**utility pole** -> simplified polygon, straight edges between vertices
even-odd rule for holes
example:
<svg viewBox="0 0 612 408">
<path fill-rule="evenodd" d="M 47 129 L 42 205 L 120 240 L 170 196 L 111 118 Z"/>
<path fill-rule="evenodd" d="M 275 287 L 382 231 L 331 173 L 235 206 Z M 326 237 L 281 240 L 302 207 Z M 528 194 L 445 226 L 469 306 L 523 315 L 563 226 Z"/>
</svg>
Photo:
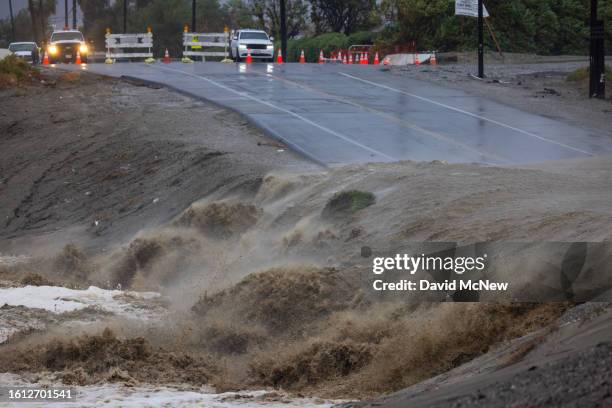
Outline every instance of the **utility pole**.
<svg viewBox="0 0 612 408">
<path fill-rule="evenodd" d="M 605 45 L 604 22 L 598 19 L 598 0 L 591 0 L 590 34 L 590 76 L 589 97 L 593 97 L 605 99 Z"/>
<path fill-rule="evenodd" d="M 64 0 L 64 8 L 65 20 L 64 29 L 67 29 L 69 26 L 69 18 L 68 14 L 69 14 L 68 0 Z"/>
<path fill-rule="evenodd" d="M 196 0 L 192 0 L 192 15 L 191 30 L 193 33 L 197 32 L 196 29 Z"/>
<path fill-rule="evenodd" d="M 9 9 L 11 22 L 12 42 L 15 42 L 16 40 L 15 30 L 14 17 L 12 4 L 12 0 L 9 0 Z"/>
<path fill-rule="evenodd" d="M 77 1 L 75 0 L 73 0 L 72 10 L 73 28 L 75 31 L 77 28 Z"/>
<path fill-rule="evenodd" d="M 484 31 L 483 0 L 478 0 L 478 78 L 484 78 Z"/>
<path fill-rule="evenodd" d="M 282 55 L 285 60 L 288 60 L 287 51 L 287 27 L 286 4 L 286 0 L 280 0 L 280 25 L 281 47 Z"/>
<path fill-rule="evenodd" d="M 127 18 L 128 4 L 128 0 L 123 0 L 123 33 L 127 33 Z"/>
</svg>

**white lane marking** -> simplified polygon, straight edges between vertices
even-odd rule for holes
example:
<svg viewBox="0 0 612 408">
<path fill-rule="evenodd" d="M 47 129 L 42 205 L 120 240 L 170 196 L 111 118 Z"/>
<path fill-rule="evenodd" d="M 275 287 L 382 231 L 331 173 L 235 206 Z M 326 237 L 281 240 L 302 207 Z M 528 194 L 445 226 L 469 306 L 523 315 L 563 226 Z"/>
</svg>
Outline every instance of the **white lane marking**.
<svg viewBox="0 0 612 408">
<path fill-rule="evenodd" d="M 396 161 L 398 160 L 386 154 L 371 148 L 347 137 L 335 131 L 323 126 L 296 113 L 273 104 L 243 92 L 238 91 L 203 76 L 165 67 L 159 67 L 159 69 L 172 71 L 189 76 L 201 79 L 220 88 L 245 98 L 249 99 L 287 114 L 299 119 L 317 128 L 338 138 L 363 149 L 369 152 L 380 156 L 391 161 Z"/>
<path fill-rule="evenodd" d="M 322 95 L 364 110 L 400 124 L 404 127 L 408 128 L 432 137 L 436 139 L 453 145 L 476 154 L 483 157 L 489 157 L 494 159 L 501 163 L 512 164 L 517 164 L 508 159 L 495 154 L 482 151 L 443 135 L 436 132 L 425 129 L 409 121 L 397 117 L 367 106 L 336 95 L 325 92 L 316 88 L 281 77 L 267 73 L 256 73 L 267 76 Z M 498 165 L 485 161 L 480 161 L 484 164 L 491 165 Z"/>
<path fill-rule="evenodd" d="M 397 89 L 371 81 L 348 74 L 339 71 L 340 75 L 391 91 L 413 97 L 420 100 L 463 114 L 482 120 L 486 121 L 491 123 L 543 141 L 553 144 L 590 156 L 594 156 L 594 154 L 569 145 L 546 138 L 510 125 L 488 118 L 439 102 L 421 96 Z"/>
</svg>

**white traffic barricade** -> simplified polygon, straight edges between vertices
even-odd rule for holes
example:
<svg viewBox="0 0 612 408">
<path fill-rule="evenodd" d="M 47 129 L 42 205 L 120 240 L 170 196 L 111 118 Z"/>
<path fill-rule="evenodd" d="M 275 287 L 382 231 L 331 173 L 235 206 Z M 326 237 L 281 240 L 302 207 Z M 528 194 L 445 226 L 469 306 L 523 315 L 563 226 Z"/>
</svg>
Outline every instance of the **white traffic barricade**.
<svg viewBox="0 0 612 408">
<path fill-rule="evenodd" d="M 122 59 L 145 58 L 143 59 L 153 58 L 152 47 L 153 49 L 153 35 L 150 31 L 146 33 L 124 34 L 106 34 L 106 58 L 114 60 L 117 59 Z"/>
<path fill-rule="evenodd" d="M 218 57 L 225 59 L 229 57 L 228 49 L 229 39 L 229 32 L 219 33 L 197 33 L 183 32 L 183 43 L 184 49 L 183 56 L 184 58 L 199 57 L 205 62 L 206 57 Z"/>
</svg>

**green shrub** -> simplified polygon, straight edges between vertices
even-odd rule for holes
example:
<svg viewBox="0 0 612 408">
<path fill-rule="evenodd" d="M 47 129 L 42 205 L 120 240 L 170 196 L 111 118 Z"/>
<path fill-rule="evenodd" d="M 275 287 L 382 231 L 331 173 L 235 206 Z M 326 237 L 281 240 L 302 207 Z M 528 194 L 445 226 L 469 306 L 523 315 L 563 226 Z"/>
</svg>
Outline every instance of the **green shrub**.
<svg viewBox="0 0 612 408">
<path fill-rule="evenodd" d="M 306 37 L 299 39 L 290 40 L 288 43 L 288 61 L 298 61 L 302 48 L 304 51 L 307 62 L 316 62 L 318 59 L 320 51 L 322 50 L 327 58 L 332 51 L 337 51 L 348 47 L 347 37 L 341 33 L 328 33 L 313 37 Z"/>
<path fill-rule="evenodd" d="M 352 214 L 356 212 L 372 205 L 375 203 L 375 197 L 373 193 L 356 190 L 352 190 L 350 191 L 345 191 L 335 194 L 328 202 L 323 210 L 322 216 L 326 218 L 331 218 L 335 216 L 342 215 Z"/>
<path fill-rule="evenodd" d="M 369 31 L 361 31 L 352 34 L 348 36 L 347 41 L 348 45 L 368 45 L 373 44 L 377 41 L 379 37 L 378 33 L 373 32 Z"/>
<path fill-rule="evenodd" d="M 326 57 L 329 57 L 330 53 L 348 49 L 349 45 L 366 44 L 373 44 L 379 37 L 377 33 L 363 31 L 347 36 L 341 33 L 328 33 L 313 37 L 305 37 L 297 39 L 292 39 L 288 41 L 287 60 L 291 62 L 298 62 L 300 55 L 302 49 L 304 51 L 307 62 L 314 62 L 318 61 L 320 51 L 323 50 Z M 277 42 L 276 48 L 280 47 L 280 42 Z"/>
<path fill-rule="evenodd" d="M 0 61 L 0 74 L 9 75 L 13 76 L 17 79 L 20 80 L 26 77 L 32 71 L 32 67 L 26 62 L 20 58 L 15 55 L 11 54 Z"/>
<path fill-rule="evenodd" d="M 587 79 L 589 75 L 589 68 L 587 67 L 583 67 L 574 71 L 567 75 L 566 79 L 571 82 L 575 82 L 582 81 Z"/>
<path fill-rule="evenodd" d="M 590 67 L 582 67 L 567 75 L 566 80 L 570 82 L 578 82 L 587 81 L 589 78 Z M 606 65 L 606 78 L 611 78 L 612 74 L 612 67 Z"/>
</svg>

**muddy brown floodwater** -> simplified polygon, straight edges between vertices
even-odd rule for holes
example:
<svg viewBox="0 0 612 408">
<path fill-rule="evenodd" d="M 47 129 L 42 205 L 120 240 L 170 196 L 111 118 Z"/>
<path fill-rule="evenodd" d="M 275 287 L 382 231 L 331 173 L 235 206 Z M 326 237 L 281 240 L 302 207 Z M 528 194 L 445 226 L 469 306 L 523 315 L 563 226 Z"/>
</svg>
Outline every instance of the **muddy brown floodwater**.
<svg viewBox="0 0 612 408">
<path fill-rule="evenodd" d="M 0 349 L 0 367 L 22 379 L 51 381 L 90 387 L 112 383 L 161 388 L 175 383 L 187 387 L 213 386 L 218 391 L 272 388 L 293 394 L 338 398 L 367 398 L 398 390 L 458 368 L 522 336 L 538 333 L 541 341 L 559 329 L 559 318 L 575 306 L 570 303 L 438 303 L 411 296 L 383 300 L 366 295 L 362 283 L 371 266 L 360 254 L 364 246 L 381 253 L 395 251 L 403 242 L 452 241 L 464 244 L 486 241 L 610 241 L 612 237 L 612 157 L 550 163 L 526 168 L 500 168 L 438 162 L 377 163 L 324 169 L 305 161 L 263 135 L 235 114 L 169 92 L 82 74 L 48 75 L 41 82 L 2 90 L 1 145 L 0 301 L 9 300 L 0 323 L 17 322 Z M 504 364 L 514 364 L 536 346 L 505 354 Z M 36 309 L 14 294 L 24 290 L 38 300 Z M 539 271 L 521 270 L 525 276 Z M 74 311 L 85 303 L 92 307 Z"/>
</svg>

